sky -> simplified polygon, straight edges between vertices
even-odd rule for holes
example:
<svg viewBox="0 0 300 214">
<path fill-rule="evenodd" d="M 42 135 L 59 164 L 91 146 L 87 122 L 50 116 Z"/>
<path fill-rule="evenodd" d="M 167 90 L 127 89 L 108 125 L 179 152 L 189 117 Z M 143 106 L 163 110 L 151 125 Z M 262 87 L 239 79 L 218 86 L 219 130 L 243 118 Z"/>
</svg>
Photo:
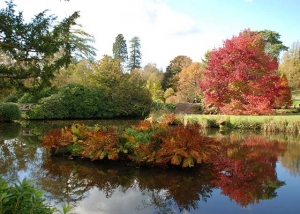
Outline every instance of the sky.
<svg viewBox="0 0 300 214">
<path fill-rule="evenodd" d="M 300 0 L 71 0 L 68 2 L 61 0 L 14 0 L 16 7 L 16 11 L 23 11 L 24 18 L 27 22 L 36 14 L 46 9 L 51 10 L 47 13 L 57 15 L 60 20 L 76 11 L 80 11 L 80 17 L 78 21 L 82 26 L 84 30 L 93 36 L 95 40 L 94 46 L 97 50 L 97 55 L 96 59 L 100 59 L 105 55 L 112 55 L 112 49 L 114 41 L 118 34 L 122 34 L 127 42 L 128 52 L 129 50 L 129 42 L 135 35 L 140 38 L 142 57 L 142 66 L 151 63 L 155 63 L 157 67 L 163 70 L 169 65 L 171 60 L 180 55 L 184 55 L 189 57 L 194 61 L 200 62 L 207 50 L 221 47 L 224 41 L 237 35 L 242 31 L 246 29 L 255 30 L 270 30 L 278 32 L 284 45 L 291 46 L 293 42 L 300 40 L 300 30 L 299 26 L 300 18 Z M 5 0 L 0 0 L 0 8 L 6 8 Z"/>
</svg>

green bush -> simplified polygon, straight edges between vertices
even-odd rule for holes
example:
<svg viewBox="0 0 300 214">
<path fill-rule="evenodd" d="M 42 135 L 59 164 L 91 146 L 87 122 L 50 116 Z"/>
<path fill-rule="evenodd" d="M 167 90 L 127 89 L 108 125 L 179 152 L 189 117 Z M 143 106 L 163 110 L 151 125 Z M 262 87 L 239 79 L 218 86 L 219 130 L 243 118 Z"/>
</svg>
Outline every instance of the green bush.
<svg viewBox="0 0 300 214">
<path fill-rule="evenodd" d="M 48 205 L 45 202 L 42 191 L 35 189 L 29 180 L 25 180 L 25 179 L 21 182 L 12 186 L 8 185 L 1 177 L 0 180 L 0 213 L 3 214 L 16 213 L 14 214 L 37 213 L 48 214 L 52 214 L 57 209 L 52 208 Z"/>
<path fill-rule="evenodd" d="M 29 119 L 71 119 L 79 118 L 77 119 L 86 118 L 102 118 L 106 117 L 107 118 L 115 116 L 112 110 L 114 108 L 111 102 L 103 99 L 103 91 L 99 89 L 95 88 L 91 88 L 77 84 L 70 84 L 57 91 L 59 92 L 48 97 L 43 98 L 39 101 L 39 105 L 34 106 L 27 114 Z"/>
<path fill-rule="evenodd" d="M 0 121 L 8 121 L 17 120 L 21 118 L 21 113 L 20 109 L 18 105 L 14 103 L 4 103 L 0 104 Z"/>
</svg>

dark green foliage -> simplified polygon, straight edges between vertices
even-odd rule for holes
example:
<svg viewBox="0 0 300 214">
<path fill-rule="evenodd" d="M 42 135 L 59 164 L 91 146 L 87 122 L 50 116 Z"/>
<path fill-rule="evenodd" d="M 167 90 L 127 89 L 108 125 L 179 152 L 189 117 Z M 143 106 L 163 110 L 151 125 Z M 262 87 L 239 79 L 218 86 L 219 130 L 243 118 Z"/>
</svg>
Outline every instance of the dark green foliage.
<svg viewBox="0 0 300 214">
<path fill-rule="evenodd" d="M 127 66 L 128 70 L 133 71 L 136 67 L 137 69 L 141 68 L 141 63 L 142 55 L 140 50 L 141 48 L 140 41 L 139 37 L 134 37 L 129 41 L 130 43 L 130 52 L 128 64 Z"/>
<path fill-rule="evenodd" d="M 0 214 L 8 214 L 12 213 L 17 214 L 37 213 L 46 214 L 52 214 L 55 210 L 54 208 L 50 208 L 50 206 L 46 204 L 42 191 L 35 189 L 30 181 L 25 179 L 21 182 L 12 186 L 8 185 L 5 181 L 0 178 Z"/>
<path fill-rule="evenodd" d="M 111 102 L 103 100 L 103 91 L 95 88 L 90 88 L 77 84 L 70 84 L 65 87 L 59 90 L 59 92 L 48 97 L 41 99 L 39 105 L 33 107 L 31 111 L 27 114 L 30 119 L 57 119 L 80 118 L 86 118 L 107 117 L 111 117 L 115 115 L 110 111 L 113 107 Z"/>
<path fill-rule="evenodd" d="M 277 57 L 278 58 L 280 54 L 280 52 L 289 50 L 288 49 L 288 47 L 284 45 L 283 44 L 281 40 L 280 42 L 280 34 L 274 31 L 266 30 L 262 30 L 264 31 L 258 31 L 258 33 L 262 34 L 264 39 L 266 43 L 266 47 L 265 50 L 267 53 L 268 54 L 273 57 Z"/>
<path fill-rule="evenodd" d="M 121 63 L 125 63 L 127 61 L 128 57 L 126 41 L 124 38 L 125 37 L 121 34 L 118 34 L 113 45 L 113 53 L 114 59 L 118 59 L 120 62 Z"/>
<path fill-rule="evenodd" d="M 177 91 L 177 84 L 179 79 L 178 75 L 180 71 L 181 72 L 182 69 L 189 66 L 192 62 L 191 58 L 186 56 L 180 55 L 171 60 L 169 65 L 166 70 L 162 83 L 162 88 L 165 90 L 169 88 L 173 88 L 174 91 Z"/>
<path fill-rule="evenodd" d="M 22 96 L 21 95 L 17 101 L 19 103 L 38 103 L 39 100 L 45 97 L 48 97 L 58 92 L 58 89 L 54 87 L 50 88 L 47 88 L 40 90 L 37 91 L 37 90 L 24 93 Z"/>
<path fill-rule="evenodd" d="M 0 121 L 10 121 L 17 120 L 21 118 L 21 113 L 20 109 L 18 105 L 14 103 L 10 103 L 8 102 L 9 103 L 4 103 L 0 104 Z"/>
<path fill-rule="evenodd" d="M 41 12 L 34 17 L 31 22 L 25 24 L 22 12 L 16 14 L 15 10 L 15 6 L 12 1 L 7 1 L 7 8 L 0 9 L 0 18 L 1 22 L 0 29 L 0 50 L 3 61 L 0 65 L 0 89 L 3 88 L 40 88 L 51 85 L 50 80 L 54 78 L 54 73 L 59 71 L 62 67 L 66 67 L 71 63 L 73 59 L 83 56 L 88 57 L 95 55 L 94 49 L 87 44 L 93 40 L 91 36 L 81 30 L 73 28 L 79 27 L 76 21 L 79 17 L 79 12 L 75 12 L 70 16 L 59 22 L 55 16 L 51 15 L 47 15 L 47 10 Z"/>
</svg>

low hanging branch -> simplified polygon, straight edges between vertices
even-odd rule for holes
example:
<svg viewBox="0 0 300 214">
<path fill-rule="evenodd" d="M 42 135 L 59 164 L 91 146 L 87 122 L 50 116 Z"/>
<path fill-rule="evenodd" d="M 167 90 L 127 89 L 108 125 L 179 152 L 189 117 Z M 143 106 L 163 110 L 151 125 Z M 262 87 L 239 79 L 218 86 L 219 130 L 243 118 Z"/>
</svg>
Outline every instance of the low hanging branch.
<svg viewBox="0 0 300 214">
<path fill-rule="evenodd" d="M 31 22 L 25 24 L 21 11 L 16 16 L 13 2 L 9 1 L 6 8 L 0 10 L 0 54 L 5 57 L 1 58 L 0 76 L 3 77 L 0 81 L 1 84 L 11 82 L 7 86 L 20 88 L 33 87 L 40 87 L 50 86 L 50 80 L 54 77 L 54 73 L 59 71 L 60 68 L 66 67 L 71 63 L 74 58 L 77 59 L 86 57 L 91 59 L 95 54 L 95 49 L 87 43 L 94 41 L 92 37 L 84 31 L 77 29 L 79 25 L 75 22 L 79 17 L 79 12 L 75 12 L 70 16 L 55 24 L 58 18 L 52 15 L 47 15 L 47 10 L 35 15 Z"/>
</svg>

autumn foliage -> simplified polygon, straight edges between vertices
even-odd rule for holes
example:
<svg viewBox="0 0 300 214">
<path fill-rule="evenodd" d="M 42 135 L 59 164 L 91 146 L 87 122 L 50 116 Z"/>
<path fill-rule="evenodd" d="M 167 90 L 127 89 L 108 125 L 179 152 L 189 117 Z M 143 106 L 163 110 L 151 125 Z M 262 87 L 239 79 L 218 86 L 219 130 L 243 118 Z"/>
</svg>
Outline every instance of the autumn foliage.
<svg viewBox="0 0 300 214">
<path fill-rule="evenodd" d="M 200 86 L 204 94 L 206 105 L 215 105 L 221 113 L 228 114 L 267 114 L 272 113 L 272 106 L 276 96 L 278 96 L 280 88 L 278 87 L 280 79 L 275 73 L 278 67 L 277 59 L 265 53 L 266 44 L 261 35 L 246 29 L 238 35 L 225 41 L 222 47 L 211 51 L 206 68 L 203 72 L 203 76 L 200 83 Z"/>
<path fill-rule="evenodd" d="M 282 74 L 280 77 L 280 82 L 278 87 L 280 87 L 280 90 L 278 95 L 275 99 L 274 106 L 275 108 L 279 108 L 285 106 L 291 106 L 292 104 L 292 97 L 291 90 L 289 86 L 287 78 L 285 74 Z"/>
<path fill-rule="evenodd" d="M 219 178 L 213 182 L 222 189 L 222 194 L 229 196 L 230 199 L 245 207 L 249 204 L 258 203 L 260 199 L 267 199 L 276 197 L 275 189 L 283 185 L 284 183 L 277 180 L 275 167 L 276 165 L 277 157 L 283 154 L 286 150 L 286 145 L 276 141 L 272 142 L 267 142 L 264 137 L 260 136 L 250 135 L 246 139 L 240 140 L 232 138 L 230 143 L 227 141 L 221 144 L 221 151 L 218 156 L 213 162 L 215 169 L 219 174 Z"/>
<path fill-rule="evenodd" d="M 44 137 L 42 144 L 54 154 L 61 154 L 70 155 L 97 160 L 107 159 L 112 160 L 127 160 L 140 165 L 154 165 L 166 167 L 170 165 L 178 165 L 184 167 L 192 167 L 197 164 L 200 164 L 209 160 L 217 153 L 216 141 L 210 138 L 202 136 L 199 131 L 199 125 L 186 125 L 178 124 L 172 126 L 168 125 L 173 116 L 171 115 L 164 119 L 164 123 L 152 123 L 148 121 L 141 121 L 139 124 L 127 129 L 122 133 L 117 133 L 116 127 L 100 127 L 88 128 L 83 125 L 75 124 L 70 128 L 67 127 L 63 129 L 50 131 L 50 133 Z"/>
</svg>

